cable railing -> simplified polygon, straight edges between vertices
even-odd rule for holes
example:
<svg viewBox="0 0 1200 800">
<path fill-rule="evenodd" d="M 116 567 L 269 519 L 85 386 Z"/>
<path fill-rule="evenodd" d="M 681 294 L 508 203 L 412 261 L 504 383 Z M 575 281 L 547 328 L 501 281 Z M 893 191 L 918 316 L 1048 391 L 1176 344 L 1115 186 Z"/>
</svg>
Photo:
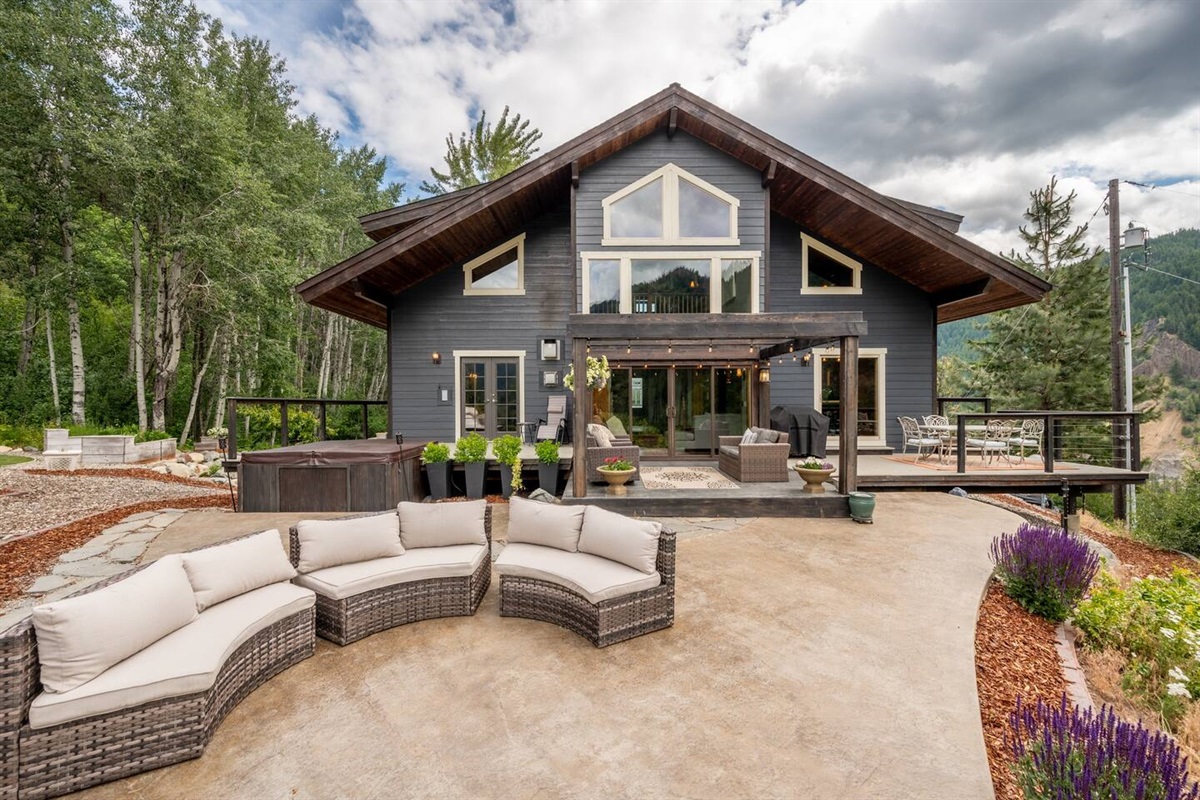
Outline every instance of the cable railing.
<svg viewBox="0 0 1200 800">
<path fill-rule="evenodd" d="M 956 454 L 956 471 L 965 474 L 969 455 L 991 462 L 1002 459 L 1011 464 L 1014 456 L 1023 462 L 1040 457 L 1044 472 L 1056 473 L 1056 463 L 1065 471 L 1076 469 L 1080 466 L 1140 470 L 1140 412 L 1013 410 L 986 412 L 960 412 L 952 425 L 952 438 L 946 443 Z M 1022 434 L 1022 422 L 1040 420 L 1042 431 Z M 989 425 L 993 420 L 1001 423 L 999 436 L 996 428 Z"/>
<path fill-rule="evenodd" d="M 231 461 L 237 458 L 239 433 L 250 439 L 250 449 L 279 446 L 284 448 L 290 444 L 328 440 L 332 431 L 338 439 L 360 434 L 363 439 L 370 438 L 372 426 L 370 410 L 389 405 L 385 400 L 343 400 L 311 398 L 253 397 L 228 397 L 227 403 L 228 445 L 226 457 Z M 250 406 L 257 409 L 267 406 L 267 414 L 243 414 L 239 420 L 239 406 Z M 337 419 L 334 425 L 330 425 L 330 411 L 338 411 L 344 409 L 347 413 Z M 382 418 L 374 420 L 377 428 L 387 430 L 386 411 Z M 315 415 L 304 407 L 315 407 Z"/>
<path fill-rule="evenodd" d="M 632 313 L 680 314 L 695 313 L 708 313 L 710 306 L 708 294 L 684 293 L 632 293 Z"/>
</svg>

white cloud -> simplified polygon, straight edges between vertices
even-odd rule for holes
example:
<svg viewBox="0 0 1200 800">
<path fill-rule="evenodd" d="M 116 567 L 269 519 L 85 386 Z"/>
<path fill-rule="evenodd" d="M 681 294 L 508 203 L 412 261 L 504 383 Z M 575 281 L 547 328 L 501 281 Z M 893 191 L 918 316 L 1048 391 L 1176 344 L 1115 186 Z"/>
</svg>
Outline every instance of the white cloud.
<svg viewBox="0 0 1200 800">
<path fill-rule="evenodd" d="M 1080 223 L 1099 205 L 1110 176 L 1141 182 L 1186 181 L 1169 192 L 1122 186 L 1122 218 L 1136 218 L 1158 232 L 1200 224 L 1200 89 L 1200 4 L 1103 0 L 925 3 L 873 0 L 792 4 L 769 0 L 635 3 L 594 0 L 516 0 L 509 6 L 462 0 L 358 3 L 332 12 L 327 4 L 295 16 L 237 0 L 204 0 L 206 9 L 269 39 L 287 58 L 301 113 L 313 113 L 352 142 L 372 143 L 408 180 L 411 191 L 441 161 L 446 133 L 466 130 L 482 109 L 494 118 L 506 104 L 544 131 L 542 149 L 549 149 L 675 81 L 879 191 L 965 214 L 964 234 L 993 251 L 1012 248 L 1029 193 L 1057 174 L 1064 189 L 1076 189 Z M 1102 213 L 1089 228 L 1096 244 L 1106 240 Z"/>
</svg>

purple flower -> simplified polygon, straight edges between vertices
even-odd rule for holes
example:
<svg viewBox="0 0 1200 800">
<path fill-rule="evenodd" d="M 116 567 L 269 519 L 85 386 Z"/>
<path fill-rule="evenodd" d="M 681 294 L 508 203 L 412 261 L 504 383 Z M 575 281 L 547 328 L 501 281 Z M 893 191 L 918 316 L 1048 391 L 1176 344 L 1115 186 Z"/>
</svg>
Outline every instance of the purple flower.
<svg viewBox="0 0 1200 800">
<path fill-rule="evenodd" d="M 1100 565 L 1098 556 L 1092 552 L 1085 541 L 1055 526 L 1023 523 L 1014 533 L 1002 534 L 992 541 L 990 552 L 996 571 L 1008 594 L 1029 611 L 1054 621 L 1065 619 L 1088 588 Z"/>
</svg>

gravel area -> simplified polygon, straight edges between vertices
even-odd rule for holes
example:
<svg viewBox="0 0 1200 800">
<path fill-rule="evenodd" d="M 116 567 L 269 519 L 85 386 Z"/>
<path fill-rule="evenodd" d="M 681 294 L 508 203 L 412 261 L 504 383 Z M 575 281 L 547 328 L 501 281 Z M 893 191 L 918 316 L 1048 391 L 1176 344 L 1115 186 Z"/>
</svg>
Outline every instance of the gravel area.
<svg viewBox="0 0 1200 800">
<path fill-rule="evenodd" d="M 137 477 L 115 477 L 109 474 L 103 476 L 65 473 L 52 475 L 30 473 L 19 466 L 0 469 L 0 543 L 26 534 L 56 526 L 117 507 L 144 502 L 203 496 L 226 490 L 217 486 L 211 489 L 187 483 L 171 483 Z"/>
</svg>

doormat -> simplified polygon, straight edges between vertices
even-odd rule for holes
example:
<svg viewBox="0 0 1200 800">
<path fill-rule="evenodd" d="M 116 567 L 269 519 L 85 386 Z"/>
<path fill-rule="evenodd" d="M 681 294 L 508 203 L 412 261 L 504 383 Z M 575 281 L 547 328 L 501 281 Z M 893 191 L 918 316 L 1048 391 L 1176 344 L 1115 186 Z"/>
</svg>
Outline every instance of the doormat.
<svg viewBox="0 0 1200 800">
<path fill-rule="evenodd" d="M 989 463 L 982 462 L 977 454 L 971 454 L 968 458 L 966 469 L 967 473 L 986 471 L 1029 471 L 1044 472 L 1044 466 L 1041 461 L 1028 459 L 1024 462 L 1014 461 L 1010 464 L 1001 457 Z M 956 455 L 948 455 L 946 463 L 939 463 L 935 455 L 919 461 L 915 454 L 883 456 L 887 460 L 937 471 L 957 472 Z M 1055 462 L 1054 467 L 1055 472 L 1077 470 L 1078 466 L 1069 466 L 1060 462 Z"/>
<path fill-rule="evenodd" d="M 651 490 L 660 489 L 719 489 L 730 490 L 739 488 L 737 484 L 727 478 L 714 467 L 701 466 L 691 467 L 667 467 L 643 466 L 640 470 L 640 478 L 644 487 Z"/>
</svg>

